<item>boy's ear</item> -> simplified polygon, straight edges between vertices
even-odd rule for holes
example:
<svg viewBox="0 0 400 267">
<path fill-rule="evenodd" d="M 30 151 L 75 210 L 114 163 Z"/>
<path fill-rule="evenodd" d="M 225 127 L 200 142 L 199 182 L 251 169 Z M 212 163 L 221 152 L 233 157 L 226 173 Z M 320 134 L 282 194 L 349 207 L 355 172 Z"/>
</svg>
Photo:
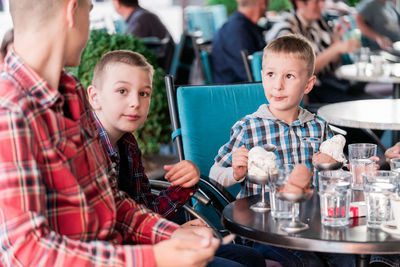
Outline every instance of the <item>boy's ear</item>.
<svg viewBox="0 0 400 267">
<path fill-rule="evenodd" d="M 304 91 L 304 94 L 308 94 L 313 88 L 314 85 L 316 81 L 316 76 L 314 75 L 312 75 L 309 79 L 306 85 L 306 87 Z"/>
<path fill-rule="evenodd" d="M 89 102 L 91 106 L 94 110 L 100 110 L 101 108 L 101 106 L 99 102 L 98 95 L 98 91 L 96 87 L 92 85 L 90 85 L 87 90 Z"/>
<path fill-rule="evenodd" d="M 76 11 L 79 5 L 78 0 L 68 0 L 66 6 L 66 19 L 68 27 L 72 28 L 75 24 L 75 17 Z"/>
</svg>

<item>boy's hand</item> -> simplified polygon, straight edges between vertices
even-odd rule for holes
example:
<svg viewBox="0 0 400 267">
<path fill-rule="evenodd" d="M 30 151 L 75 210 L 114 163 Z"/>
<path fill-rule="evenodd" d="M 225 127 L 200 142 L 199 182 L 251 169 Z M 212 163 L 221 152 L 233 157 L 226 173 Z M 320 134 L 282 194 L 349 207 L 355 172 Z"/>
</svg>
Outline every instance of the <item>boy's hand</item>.
<svg viewBox="0 0 400 267">
<path fill-rule="evenodd" d="M 390 163 L 390 159 L 395 158 L 400 158 L 400 142 L 398 142 L 392 147 L 386 150 L 385 154 L 386 160 L 389 164 Z"/>
<path fill-rule="evenodd" d="M 198 182 L 200 177 L 200 173 L 198 168 L 193 162 L 186 160 L 182 161 L 172 165 L 165 165 L 163 169 L 167 171 L 165 178 L 174 186 L 180 186 L 186 188 L 193 187 Z"/>
<path fill-rule="evenodd" d="M 186 266 L 193 267 L 204 266 L 213 259 L 216 249 L 220 246 L 220 241 L 217 239 L 212 237 L 212 233 L 210 229 L 203 227 L 195 227 L 193 228 L 179 228 L 173 233 L 170 240 L 162 241 L 154 246 L 154 255 L 156 263 L 156 266 Z"/>
<path fill-rule="evenodd" d="M 239 148 L 233 152 L 232 157 L 232 163 L 234 179 L 238 181 L 238 180 L 242 179 L 245 174 L 246 174 L 248 165 L 248 153 L 249 151 L 244 145 Z"/>
<path fill-rule="evenodd" d="M 192 226 L 199 227 L 207 227 L 207 226 L 204 222 L 199 219 L 193 219 L 195 220 L 191 220 L 181 225 L 181 227 L 194 227 Z"/>
</svg>

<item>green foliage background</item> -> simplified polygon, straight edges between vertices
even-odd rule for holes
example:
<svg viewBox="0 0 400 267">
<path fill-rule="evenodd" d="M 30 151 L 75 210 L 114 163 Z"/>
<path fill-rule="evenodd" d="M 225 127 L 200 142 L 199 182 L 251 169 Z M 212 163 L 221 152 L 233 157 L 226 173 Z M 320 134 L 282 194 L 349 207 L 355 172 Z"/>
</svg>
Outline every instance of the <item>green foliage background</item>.
<svg viewBox="0 0 400 267">
<path fill-rule="evenodd" d="M 83 52 L 80 65 L 72 70 L 82 82 L 84 88 L 87 88 L 91 83 L 95 66 L 97 62 L 106 52 L 115 50 L 124 49 L 131 50 L 140 53 L 145 56 L 150 63 L 155 67 L 155 72 L 153 80 L 153 87 L 151 103 L 148 118 L 144 125 L 134 133 L 144 156 L 158 152 L 161 143 L 165 144 L 169 142 L 171 133 L 170 122 L 167 98 L 164 83 L 164 73 L 162 69 L 157 66 L 155 54 L 147 48 L 140 39 L 132 35 L 110 34 L 103 30 L 93 30 L 90 34 L 89 42 Z"/>
</svg>

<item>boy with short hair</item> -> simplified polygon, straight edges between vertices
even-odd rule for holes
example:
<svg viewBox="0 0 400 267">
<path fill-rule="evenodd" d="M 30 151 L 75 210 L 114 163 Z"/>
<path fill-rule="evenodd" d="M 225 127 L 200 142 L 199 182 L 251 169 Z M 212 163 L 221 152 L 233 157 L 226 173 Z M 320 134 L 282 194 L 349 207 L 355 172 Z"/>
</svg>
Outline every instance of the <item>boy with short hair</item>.
<svg viewBox="0 0 400 267">
<path fill-rule="evenodd" d="M 219 242 L 207 228 L 184 229 L 139 205 L 116 187 L 116 177 L 110 170 L 110 163 L 98 139 L 98 134 L 85 92 L 76 77 L 62 68 L 77 66 L 80 61 L 80 55 L 88 40 L 89 26 L 89 13 L 93 6 L 90 0 L 10 0 L 10 9 L 14 27 L 14 44 L 0 67 L 0 224 L 0 261 L 2 266 L 167 266 L 171 261 L 180 266 L 202 266 L 212 259 Z"/>
<path fill-rule="evenodd" d="M 155 197 L 151 194 L 150 183 L 144 171 L 141 158 L 141 153 L 135 138 L 132 133 L 138 129 L 146 120 L 150 103 L 152 87 L 153 68 L 141 54 L 126 50 L 115 50 L 107 53 L 100 59 L 95 68 L 92 85 L 88 89 L 89 100 L 95 113 L 97 125 L 104 145 L 116 170 L 120 189 L 126 192 L 139 203 L 144 204 L 154 211 L 170 218 L 174 217 L 176 210 L 188 200 L 196 189 L 194 185 L 198 182 L 200 174 L 198 168 L 193 162 L 185 160 L 175 164 L 163 166 L 167 172 L 165 178 L 173 185 L 167 190 L 162 191 L 159 197 Z M 210 266 L 266 266 L 263 256 L 252 248 L 232 244 L 222 247 L 218 250 Z M 200 221 L 196 220 L 185 224 L 203 225 Z"/>
<path fill-rule="evenodd" d="M 165 178 L 173 185 L 167 190 L 163 191 L 159 197 L 155 198 L 151 193 L 150 184 L 144 170 L 141 158 L 141 152 L 133 133 L 146 121 L 149 108 L 152 90 L 152 82 L 154 71 L 153 67 L 141 54 L 126 50 L 110 51 L 102 57 L 95 67 L 92 84 L 88 88 L 89 101 L 94 111 L 98 128 L 103 145 L 107 151 L 117 171 L 118 187 L 138 202 L 144 204 L 149 208 L 167 218 L 174 218 L 177 207 L 182 206 L 191 196 L 196 189 L 195 186 L 199 180 L 199 170 L 193 162 L 185 160 L 172 165 L 163 166 L 167 172 Z"/>
<path fill-rule="evenodd" d="M 257 111 L 242 118 L 232 127 L 230 140 L 220 148 L 210 172 L 210 177 L 226 187 L 239 183 L 243 184 L 238 198 L 261 193 L 261 186 L 249 182 L 245 176 L 248 166 L 248 152 L 252 147 L 270 144 L 276 145 L 275 155 L 279 164 L 297 164 L 301 163 L 312 169 L 312 155 L 318 151 L 321 142 L 332 136 L 328 124 L 322 119 L 299 106 L 304 94 L 308 94 L 312 89 L 316 80 L 314 75 L 315 55 L 310 42 L 301 35 L 285 35 L 271 41 L 264 49 L 262 68 L 262 79 L 265 95 L 270 104 L 262 104 Z M 259 244 L 255 244 L 256 248 L 268 258 L 278 261 L 285 266 L 321 266 L 325 264 L 315 253 L 297 251 Z M 343 259 L 344 263 L 350 259 Z"/>
</svg>

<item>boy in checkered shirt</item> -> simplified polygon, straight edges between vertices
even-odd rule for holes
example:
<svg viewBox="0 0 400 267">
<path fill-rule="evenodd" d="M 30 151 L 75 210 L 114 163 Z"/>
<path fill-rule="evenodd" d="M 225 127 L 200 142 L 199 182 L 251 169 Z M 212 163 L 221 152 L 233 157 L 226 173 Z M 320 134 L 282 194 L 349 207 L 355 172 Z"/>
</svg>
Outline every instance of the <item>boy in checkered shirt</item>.
<svg viewBox="0 0 400 267">
<path fill-rule="evenodd" d="M 286 35 L 277 38 L 268 44 L 264 50 L 262 66 L 262 79 L 265 95 L 269 103 L 261 105 L 256 112 L 248 115 L 236 122 L 232 128 L 230 140 L 220 148 L 210 172 L 210 177 L 226 187 L 239 183 L 242 185 L 238 198 L 261 193 L 261 186 L 250 182 L 244 177 L 247 171 L 248 152 L 252 147 L 273 144 L 277 147 L 275 151 L 278 165 L 286 164 L 297 164 L 301 163 L 312 169 L 312 155 L 318 151 L 320 143 L 333 136 L 327 123 L 322 119 L 299 106 L 303 96 L 311 91 L 317 78 L 313 75 L 315 60 L 315 55 L 312 47 L 308 40 L 299 35 Z M 254 247 L 263 253 L 265 257 L 279 262 L 284 266 L 324 266 L 327 262 L 332 266 L 354 266 L 354 255 L 341 255 L 329 253 L 315 253 L 281 248 L 255 243 Z"/>
</svg>

